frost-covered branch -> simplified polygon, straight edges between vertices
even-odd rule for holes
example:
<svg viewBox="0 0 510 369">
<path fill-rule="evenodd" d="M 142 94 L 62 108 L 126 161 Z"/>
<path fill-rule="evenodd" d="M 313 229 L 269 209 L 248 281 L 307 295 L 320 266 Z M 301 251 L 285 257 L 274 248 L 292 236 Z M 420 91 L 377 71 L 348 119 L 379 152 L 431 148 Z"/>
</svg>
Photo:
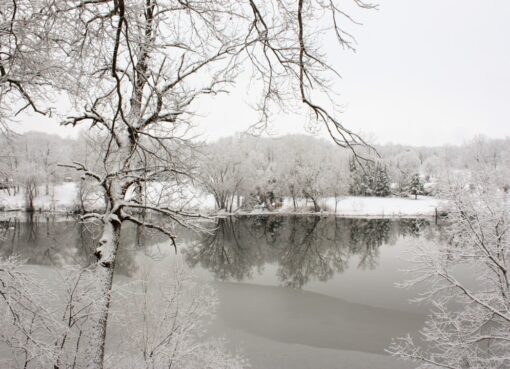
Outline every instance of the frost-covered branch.
<svg viewBox="0 0 510 369">
<path fill-rule="evenodd" d="M 394 342 L 389 351 L 396 355 L 421 361 L 423 365 L 419 368 L 472 368 L 502 368 L 510 365 L 510 305 L 509 286 L 507 273 L 510 254 L 510 238 L 507 231 L 510 221 L 510 205 L 508 194 L 484 179 L 487 173 L 474 173 L 475 184 L 469 188 L 463 185 L 457 185 L 449 193 L 450 202 L 446 243 L 419 248 L 411 259 L 416 265 L 412 271 L 414 278 L 402 286 L 409 287 L 419 284 L 426 291 L 420 296 L 419 301 L 433 302 L 433 311 L 422 331 L 424 342 L 421 348 L 413 342 L 410 337 L 402 338 Z M 477 276 L 474 282 L 461 272 L 464 268 L 469 270 L 471 275 Z M 451 304 L 458 304 L 459 308 L 453 309 Z"/>
</svg>

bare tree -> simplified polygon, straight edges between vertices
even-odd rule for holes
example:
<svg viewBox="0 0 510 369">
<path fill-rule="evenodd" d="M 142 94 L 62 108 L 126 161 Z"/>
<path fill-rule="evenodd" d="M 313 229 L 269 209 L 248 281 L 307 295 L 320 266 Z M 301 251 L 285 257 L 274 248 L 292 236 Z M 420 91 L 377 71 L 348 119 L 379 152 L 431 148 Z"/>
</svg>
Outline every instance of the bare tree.
<svg viewBox="0 0 510 369">
<path fill-rule="evenodd" d="M 117 304 L 122 305 L 121 309 L 127 317 L 127 324 L 123 324 L 122 330 L 129 339 L 121 345 L 121 352 L 116 352 L 108 361 L 107 367 L 123 369 L 134 368 L 160 369 L 167 368 L 211 368 L 236 369 L 244 367 L 246 363 L 239 355 L 231 355 L 226 351 L 223 339 L 205 337 L 208 321 L 215 316 L 218 301 L 213 288 L 196 277 L 186 265 L 182 257 L 178 256 L 173 260 L 168 272 L 162 273 L 145 272 L 144 280 L 129 286 L 129 290 L 123 293 L 124 298 L 120 298 Z M 135 325 L 131 322 L 142 323 Z"/>
<path fill-rule="evenodd" d="M 10 350 L 10 354 L 2 358 L 2 362 L 10 367 L 23 368 L 38 368 L 42 367 L 69 368 L 80 367 L 83 360 L 84 346 L 81 339 L 89 320 L 90 316 L 94 314 L 94 301 L 96 282 L 89 271 L 71 268 L 62 274 L 55 274 L 52 288 L 25 270 L 18 259 L 11 258 L 4 260 L 0 260 L 0 310 L 2 318 L 2 333 L 0 339 Z"/>
<path fill-rule="evenodd" d="M 185 368 L 211 368 L 236 369 L 244 366 L 245 362 L 240 356 L 228 354 L 222 339 L 205 337 L 207 321 L 215 315 L 217 300 L 211 286 L 198 279 L 184 264 L 181 258 L 176 259 L 165 275 L 147 275 L 147 279 L 118 286 L 114 289 L 117 305 L 115 311 L 121 334 L 115 339 L 122 343 L 120 350 L 111 353 L 105 367 L 110 368 L 149 368 L 154 369 L 174 367 Z M 67 267 L 62 271 L 46 273 L 44 279 L 32 274 L 15 258 L 0 260 L 0 315 L 1 319 L 0 346 L 3 354 L 0 363 L 2 367 L 32 369 L 44 367 L 66 369 L 77 369 L 87 367 L 88 335 L 97 310 L 96 299 L 98 290 L 98 282 L 90 269 Z M 10 350 L 7 354 L 2 343 Z"/>
<path fill-rule="evenodd" d="M 415 275 L 413 280 L 402 285 L 406 287 L 418 284 L 425 286 L 425 291 L 418 300 L 433 303 L 433 311 L 422 331 L 424 345 L 415 344 L 411 337 L 404 337 L 394 343 L 389 352 L 399 356 L 419 361 L 421 368 L 505 368 L 510 365 L 510 285 L 508 277 L 508 261 L 510 256 L 509 213 L 509 203 L 508 194 L 500 191 L 488 181 L 489 175 L 477 176 L 476 186 L 468 191 L 464 185 L 456 188 L 450 196 L 451 202 L 447 242 L 418 250 L 413 260 L 417 265 L 412 271 Z M 465 268 L 469 271 L 470 277 L 476 276 L 475 280 L 460 272 Z"/>
<path fill-rule="evenodd" d="M 57 33 L 47 13 L 43 11 L 45 1 L 25 0 L 4 0 L 0 12 L 0 129 L 5 132 L 8 128 L 6 123 L 12 118 L 28 108 L 37 113 L 44 114 L 50 114 L 48 97 L 50 93 L 48 88 L 50 84 L 57 84 L 61 76 L 60 72 L 66 59 L 58 46 L 62 39 Z"/>
<path fill-rule="evenodd" d="M 239 194 L 244 181 L 250 180 L 247 172 L 243 170 L 246 166 L 244 157 L 239 149 L 242 146 L 237 144 L 231 139 L 223 139 L 204 148 L 203 153 L 200 159 L 200 165 L 198 177 L 201 185 L 206 191 L 214 196 L 217 208 L 232 212 L 233 208 L 234 197 Z"/>
<path fill-rule="evenodd" d="M 337 144 L 351 148 L 364 143 L 360 137 L 342 125 L 332 108 L 319 104 L 330 94 L 329 81 L 336 74 L 321 51 L 322 39 L 316 36 L 329 32 L 335 35 L 340 45 L 347 48 L 353 48 L 353 38 L 340 27 L 341 21 L 353 21 L 332 0 L 264 1 L 251 0 L 244 2 L 228 0 L 211 1 L 151 0 L 106 0 L 90 1 L 65 0 L 46 2 L 45 13 L 53 15 L 61 34 L 72 38 L 60 44 L 71 62 L 66 70 L 67 89 L 76 105 L 76 113 L 63 123 L 72 126 L 83 123 L 100 131 L 101 167 L 95 171 L 79 161 L 68 165 L 97 182 L 105 193 L 106 212 L 86 214 L 83 219 L 100 219 L 105 226 L 96 254 L 98 260 L 95 272 L 102 288 L 93 332 L 89 338 L 89 368 L 102 368 L 113 274 L 122 223 L 127 222 L 161 231 L 175 244 L 175 237 L 169 227 L 145 219 L 141 214 L 149 211 L 166 216 L 183 225 L 194 226 L 189 220 L 197 216 L 167 203 L 155 206 L 140 196 L 142 185 L 160 182 L 184 184 L 193 172 L 192 161 L 193 151 L 186 134 L 191 126 L 194 106 L 209 96 L 224 92 L 235 82 L 242 71 L 251 69 L 253 78 L 260 81 L 260 126 L 265 126 L 274 110 L 303 103 L 314 121 L 322 122 Z M 362 8 L 374 7 L 359 0 L 354 0 Z"/>
<path fill-rule="evenodd" d="M 397 184 L 397 191 L 400 196 L 406 196 L 407 194 L 408 184 L 413 174 L 417 173 L 417 172 L 420 167 L 420 159 L 418 155 L 415 151 L 411 150 L 405 150 L 400 153 L 393 158 L 393 165 L 389 167 L 393 169 L 392 178 Z"/>
</svg>

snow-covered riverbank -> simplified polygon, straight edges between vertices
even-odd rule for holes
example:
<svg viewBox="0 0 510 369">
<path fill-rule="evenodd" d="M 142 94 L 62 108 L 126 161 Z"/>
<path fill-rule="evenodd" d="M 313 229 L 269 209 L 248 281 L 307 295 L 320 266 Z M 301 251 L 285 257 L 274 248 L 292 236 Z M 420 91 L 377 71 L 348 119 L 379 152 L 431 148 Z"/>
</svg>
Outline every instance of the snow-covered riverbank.
<svg viewBox="0 0 510 369">
<path fill-rule="evenodd" d="M 443 201 L 439 199 L 419 195 L 417 201 L 413 198 L 375 197 L 358 197 L 350 196 L 339 199 L 336 209 L 336 214 L 344 216 L 385 216 L 389 217 L 412 216 L 431 216 L 435 214 L 435 209 L 441 207 Z M 332 198 L 327 200 L 326 204 L 328 209 L 335 209 L 335 200 Z"/>
<path fill-rule="evenodd" d="M 43 185 L 38 188 L 38 194 L 34 199 L 34 207 L 36 210 L 47 211 L 56 211 L 60 212 L 64 211 L 68 211 L 77 204 L 78 192 L 78 187 L 76 183 L 63 183 L 58 185 L 52 186 L 48 189 L 48 194 L 46 194 L 46 189 Z M 24 210 L 26 206 L 26 198 L 23 188 L 16 195 L 12 194 L 9 195 L 6 190 L 0 191 L 0 211 Z"/>
<path fill-rule="evenodd" d="M 441 208 L 444 200 L 420 195 L 417 200 L 413 198 L 383 197 L 364 197 L 346 196 L 339 198 L 337 203 L 334 198 L 327 198 L 319 202 L 322 209 L 321 214 L 335 214 L 339 216 L 366 217 L 401 217 L 434 216 L 436 208 Z M 40 188 L 39 194 L 34 201 L 35 210 L 45 211 L 68 212 L 78 209 L 78 186 L 74 183 L 63 183 L 52 187 L 46 196 L 44 188 Z M 204 194 L 192 195 L 186 203 L 188 208 L 205 213 L 223 214 L 227 215 L 228 213 L 215 210 L 214 198 L 210 195 Z M 25 197 L 22 191 L 15 195 L 8 195 L 6 191 L 0 191 L 0 211 L 25 210 Z M 283 206 L 271 213 L 286 214 L 310 214 L 311 203 L 307 203 L 304 199 L 299 200 L 297 209 L 290 199 L 284 199 Z M 101 196 L 88 196 L 86 205 L 90 208 L 102 208 Z M 234 208 L 233 214 L 265 214 L 270 212 L 263 209 L 257 209 L 248 213 Z"/>
</svg>

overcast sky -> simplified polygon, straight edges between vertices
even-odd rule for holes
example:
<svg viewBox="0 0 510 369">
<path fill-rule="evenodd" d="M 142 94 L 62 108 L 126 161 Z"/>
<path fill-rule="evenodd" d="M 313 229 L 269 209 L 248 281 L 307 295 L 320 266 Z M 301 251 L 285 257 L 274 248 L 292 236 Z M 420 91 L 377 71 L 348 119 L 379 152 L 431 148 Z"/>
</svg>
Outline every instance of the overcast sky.
<svg viewBox="0 0 510 369">
<path fill-rule="evenodd" d="M 333 62 L 344 78 L 334 87 L 339 94 L 338 102 L 346 107 L 341 119 L 347 127 L 371 137 L 379 144 L 390 142 L 417 145 L 459 144 L 477 134 L 482 134 L 492 137 L 505 137 L 510 135 L 510 0 L 379 0 L 379 11 L 355 11 L 354 15 L 364 26 L 349 26 L 349 30 L 357 36 L 358 53 L 339 52 L 335 54 Z M 199 130 L 210 140 L 244 130 L 256 119 L 246 104 L 248 91 L 236 91 L 227 98 L 222 98 L 209 106 L 200 107 L 204 117 L 200 119 Z M 304 117 L 281 115 L 274 123 L 272 131 L 278 134 L 304 132 Z M 25 120 L 22 130 L 35 129 L 67 135 L 72 134 L 72 130 L 59 128 L 53 121 L 39 118 Z"/>
</svg>

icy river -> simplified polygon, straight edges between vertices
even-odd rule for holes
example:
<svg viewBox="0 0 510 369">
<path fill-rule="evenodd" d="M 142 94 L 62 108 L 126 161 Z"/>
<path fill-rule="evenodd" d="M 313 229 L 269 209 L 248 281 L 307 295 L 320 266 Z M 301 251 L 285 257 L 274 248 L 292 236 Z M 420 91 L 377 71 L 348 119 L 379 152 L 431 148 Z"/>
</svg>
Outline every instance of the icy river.
<svg viewBox="0 0 510 369">
<path fill-rule="evenodd" d="M 399 289 L 394 284 L 408 277 L 404 271 L 409 265 L 403 256 L 419 243 L 440 242 L 440 228 L 431 221 L 422 219 L 374 219 L 303 216 L 246 216 L 220 219 L 209 225 L 211 233 L 201 234 L 177 228 L 179 250 L 186 263 L 215 287 L 220 301 L 219 312 L 210 327 L 210 335 L 226 337 L 231 349 L 242 350 L 254 369 L 298 369 L 305 368 L 328 369 L 384 369 L 413 368 L 412 363 L 403 362 L 387 355 L 385 351 L 392 338 L 410 333 L 414 336 L 423 325 L 429 307 L 409 303 L 409 299 L 416 296 L 417 291 Z M 94 235 L 90 229 L 71 218 L 54 217 L 37 214 L 31 217 L 23 215 L 4 216 L 0 222 L 0 256 L 19 255 L 33 268 L 58 268 L 70 264 L 86 265 L 93 262 Z M 165 270 L 175 256 L 174 250 L 162 236 L 142 231 L 133 227 L 124 230 L 116 271 L 118 280 L 138 279 L 147 271 Z"/>
</svg>

